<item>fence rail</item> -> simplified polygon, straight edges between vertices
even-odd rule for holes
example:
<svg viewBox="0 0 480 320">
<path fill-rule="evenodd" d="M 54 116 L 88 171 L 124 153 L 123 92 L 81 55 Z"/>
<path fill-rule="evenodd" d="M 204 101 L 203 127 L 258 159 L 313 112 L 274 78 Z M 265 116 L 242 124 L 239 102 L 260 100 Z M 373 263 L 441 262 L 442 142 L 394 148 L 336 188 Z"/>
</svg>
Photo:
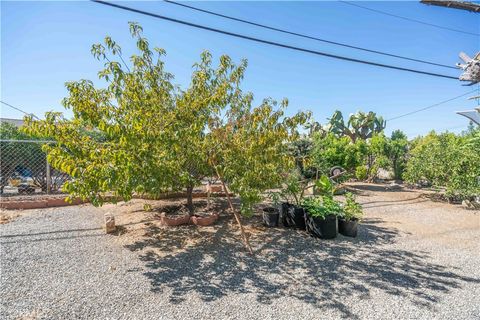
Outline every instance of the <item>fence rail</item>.
<svg viewBox="0 0 480 320">
<path fill-rule="evenodd" d="M 2 196 L 29 195 L 59 193 L 64 183 L 70 179 L 68 175 L 55 169 L 51 168 L 47 160 L 46 154 L 41 148 L 46 144 L 56 143 L 54 141 L 42 140 L 18 140 L 6 139 L 0 141 L 0 192 Z"/>
</svg>

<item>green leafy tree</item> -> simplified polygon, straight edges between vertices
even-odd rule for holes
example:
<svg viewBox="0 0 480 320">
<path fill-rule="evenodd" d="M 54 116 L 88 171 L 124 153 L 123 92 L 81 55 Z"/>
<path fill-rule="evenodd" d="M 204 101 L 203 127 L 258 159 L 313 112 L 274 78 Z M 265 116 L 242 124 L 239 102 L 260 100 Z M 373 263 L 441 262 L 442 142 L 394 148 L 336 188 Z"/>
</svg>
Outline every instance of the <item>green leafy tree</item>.
<svg viewBox="0 0 480 320">
<path fill-rule="evenodd" d="M 308 114 L 300 113 L 290 118 L 284 117 L 284 110 L 289 103 L 285 100 L 281 103 L 280 108 L 275 109 L 276 103 L 270 99 L 264 100 L 260 107 L 252 108 L 251 103 L 251 98 L 248 94 L 244 99 L 240 99 L 239 103 L 228 111 L 227 120 L 219 121 L 220 115 L 218 115 L 210 129 L 212 133 L 211 138 L 216 150 L 210 158 L 213 166 L 218 174 L 225 179 L 231 190 L 240 196 L 242 203 L 241 211 L 247 215 L 252 213 L 252 205 L 262 200 L 262 193 L 266 190 L 280 186 L 283 180 L 284 174 L 293 168 L 295 159 L 288 154 L 288 144 L 298 139 L 297 126 L 307 120 Z"/>
<path fill-rule="evenodd" d="M 337 137 L 332 133 L 324 135 L 315 135 L 314 140 L 314 146 L 312 152 L 312 163 L 322 174 L 328 174 L 330 169 L 335 166 L 340 166 L 349 171 L 353 171 L 358 166 L 363 163 L 364 156 L 366 151 L 365 141 L 359 140 L 354 143 L 347 137 Z"/>
<path fill-rule="evenodd" d="M 288 102 L 284 100 L 278 109 L 275 101 L 267 99 L 258 107 L 252 107 L 253 96 L 249 93 L 243 93 L 240 87 L 247 63 L 243 61 L 238 65 L 234 64 L 228 56 L 222 56 L 217 67 L 213 68 L 211 54 L 204 52 L 199 63 L 195 65 L 190 85 L 185 91 L 173 84 L 173 75 L 165 71 L 162 57 L 165 53 L 163 49 L 155 48 L 151 50 L 148 41 L 142 35 L 142 29 L 137 23 L 130 23 L 130 32 L 136 43 L 140 54 L 131 56 L 131 66 L 125 65 L 121 49 L 110 37 L 106 37 L 103 44 L 92 45 L 92 55 L 105 63 L 105 68 L 99 72 L 99 77 L 107 82 L 105 87 L 97 88 L 91 81 L 83 80 L 66 83 L 69 95 L 63 102 L 64 106 L 73 111 L 73 119 L 65 119 L 60 113 L 47 113 L 45 121 L 28 121 L 27 131 L 52 136 L 59 143 L 47 147 L 48 157 L 53 166 L 71 175 L 74 179 L 64 186 L 71 195 L 90 199 L 94 205 L 101 205 L 109 194 L 129 201 L 134 193 L 157 195 L 166 191 L 187 190 L 187 205 L 193 214 L 192 191 L 204 176 L 218 174 L 230 190 L 240 195 L 242 204 L 242 213 L 249 214 L 253 204 L 260 200 L 261 192 L 278 184 L 281 180 L 281 173 L 294 164 L 286 149 L 286 144 L 298 138 L 296 127 L 307 120 L 307 114 L 299 114 L 289 119 L 283 115 Z M 93 138 L 91 132 L 95 132 L 101 139 Z"/>
<path fill-rule="evenodd" d="M 404 171 L 406 166 L 409 144 L 407 137 L 401 130 L 396 130 L 392 132 L 392 133 L 390 138 L 387 143 L 386 150 L 386 155 L 389 159 L 391 167 L 393 171 L 395 179 L 402 180 Z"/>
<path fill-rule="evenodd" d="M 383 133 L 375 133 L 372 137 L 367 143 L 366 164 L 368 180 L 372 181 L 377 177 L 379 168 L 389 168 L 389 160 L 387 156 L 388 148 L 388 140 Z"/>
</svg>

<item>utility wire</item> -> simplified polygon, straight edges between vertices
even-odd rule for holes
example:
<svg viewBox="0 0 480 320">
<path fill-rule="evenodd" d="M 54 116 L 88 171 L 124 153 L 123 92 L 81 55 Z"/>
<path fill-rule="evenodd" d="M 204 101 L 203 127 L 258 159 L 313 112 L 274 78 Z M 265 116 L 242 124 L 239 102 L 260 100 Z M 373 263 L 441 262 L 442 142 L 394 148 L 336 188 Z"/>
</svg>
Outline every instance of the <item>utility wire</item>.
<svg viewBox="0 0 480 320">
<path fill-rule="evenodd" d="M 265 40 L 231 32 L 226 31 L 181 20 L 172 18 L 149 12 L 124 6 L 103 1 L 95 0 L 91 0 L 94 2 L 124 10 L 141 14 L 172 22 L 173 22 L 189 26 L 222 34 L 257 42 L 274 46 L 317 55 L 324 56 L 336 59 L 380 67 L 421 74 L 450 79 L 458 80 L 457 77 L 423 71 L 407 68 L 384 64 L 363 60 L 342 56 L 293 46 L 276 42 Z"/>
<path fill-rule="evenodd" d="M 416 110 L 400 115 L 394 117 L 386 120 L 386 121 L 390 121 L 394 120 L 407 116 L 426 110 L 433 108 L 448 102 L 452 101 L 470 94 L 476 91 L 476 89 L 471 91 L 470 91 L 461 95 L 445 100 L 429 106 Z"/>
<path fill-rule="evenodd" d="M 400 19 L 425 25 L 437 28 L 465 34 L 476 36 L 480 36 L 480 34 L 461 30 L 442 26 L 422 21 L 390 13 L 376 9 L 371 8 L 360 5 L 356 3 L 347 1 L 339 0 L 341 2 L 345 4 L 357 7 L 366 10 L 393 17 Z"/>
<path fill-rule="evenodd" d="M 164 2 L 201 12 L 224 18 L 271 30 L 312 40 L 326 43 L 349 48 L 363 51 L 396 58 L 417 62 L 432 65 L 453 69 L 459 69 L 456 67 L 447 65 L 434 62 L 402 56 L 371 49 L 364 48 L 343 43 L 320 38 L 287 30 L 274 27 L 250 21 L 226 15 L 192 6 L 186 4 L 168 0 L 164 0 Z"/>
<path fill-rule="evenodd" d="M 25 114 L 26 115 L 30 115 L 34 117 L 39 120 L 40 120 L 36 115 L 32 113 L 28 113 L 22 110 L 21 109 L 14 106 L 3 101 L 0 101 L 3 104 L 9 107 Z"/>
</svg>

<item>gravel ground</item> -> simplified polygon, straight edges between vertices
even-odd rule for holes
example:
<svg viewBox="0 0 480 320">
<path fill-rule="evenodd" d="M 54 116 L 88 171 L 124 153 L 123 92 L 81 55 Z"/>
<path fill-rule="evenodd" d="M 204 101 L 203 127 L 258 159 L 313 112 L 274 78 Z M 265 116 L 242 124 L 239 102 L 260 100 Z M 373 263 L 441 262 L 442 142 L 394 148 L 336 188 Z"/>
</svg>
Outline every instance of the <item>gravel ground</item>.
<svg viewBox="0 0 480 320">
<path fill-rule="evenodd" d="M 101 227 L 104 212 L 88 205 L 27 211 L 10 223 L 0 225 L 1 257 L 1 319 L 339 319 L 480 319 L 480 295 L 479 212 L 465 211 L 459 207 L 419 198 L 416 192 L 383 192 L 382 187 L 376 188 L 358 186 L 362 190 L 359 198 L 366 208 L 366 217 L 356 239 L 341 237 L 329 241 L 313 239 L 298 231 L 279 228 L 269 230 L 264 237 L 251 238 L 256 252 L 255 259 L 245 253 L 229 217 L 222 217 L 212 232 L 186 227 L 164 230 L 148 223 L 143 237 L 127 245 L 118 240 L 124 236 L 105 235 Z M 185 245 L 185 241 L 193 234 L 196 238 L 195 245 Z"/>
</svg>

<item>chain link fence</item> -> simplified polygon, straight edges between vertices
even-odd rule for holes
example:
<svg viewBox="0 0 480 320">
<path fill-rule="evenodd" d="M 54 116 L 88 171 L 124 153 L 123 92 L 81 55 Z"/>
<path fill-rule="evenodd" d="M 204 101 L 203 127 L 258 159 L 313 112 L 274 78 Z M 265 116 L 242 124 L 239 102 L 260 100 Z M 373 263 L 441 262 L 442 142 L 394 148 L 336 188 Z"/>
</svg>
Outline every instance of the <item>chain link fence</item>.
<svg viewBox="0 0 480 320">
<path fill-rule="evenodd" d="M 63 185 L 70 177 L 66 174 L 50 167 L 45 153 L 42 149 L 42 145 L 56 143 L 51 141 L 27 140 L 0 140 L 0 191 L 2 196 L 28 195 L 47 194 L 60 193 Z"/>
</svg>

